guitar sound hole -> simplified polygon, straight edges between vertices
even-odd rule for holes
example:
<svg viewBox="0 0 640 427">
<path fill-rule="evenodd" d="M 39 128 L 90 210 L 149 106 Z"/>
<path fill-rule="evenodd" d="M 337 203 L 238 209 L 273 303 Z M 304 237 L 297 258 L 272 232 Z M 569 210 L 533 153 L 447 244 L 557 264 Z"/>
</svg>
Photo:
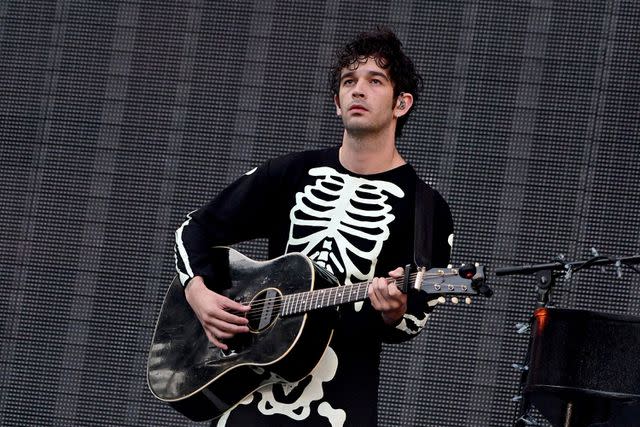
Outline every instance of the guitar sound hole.
<svg viewBox="0 0 640 427">
<path fill-rule="evenodd" d="M 252 309 L 246 314 L 249 321 L 248 327 L 253 332 L 260 332 L 270 327 L 278 318 L 281 310 L 282 302 L 282 295 L 278 289 L 274 288 L 267 288 L 256 294 L 250 303 Z"/>
</svg>

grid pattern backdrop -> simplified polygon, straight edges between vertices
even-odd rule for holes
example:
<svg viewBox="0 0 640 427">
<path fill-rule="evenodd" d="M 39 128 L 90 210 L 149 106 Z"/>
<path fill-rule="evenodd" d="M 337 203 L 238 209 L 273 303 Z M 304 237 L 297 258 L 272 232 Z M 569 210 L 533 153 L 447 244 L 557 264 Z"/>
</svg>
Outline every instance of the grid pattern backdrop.
<svg viewBox="0 0 640 427">
<path fill-rule="evenodd" d="M 238 176 L 268 158 L 289 152 L 338 144 L 342 134 L 327 87 L 327 70 L 334 48 L 359 31 L 384 23 L 395 29 L 427 81 L 424 95 L 399 144 L 402 154 L 450 201 L 456 224 L 454 262 L 476 261 L 495 267 L 548 261 L 562 252 L 570 261 L 589 257 L 591 246 L 608 255 L 638 254 L 640 235 L 638 220 L 640 166 L 640 4 L 634 1 L 338 1 L 214 0 L 126 1 L 4 1 L 0 2 L 0 181 L 0 425 L 17 425 L 191 425 L 187 420 L 150 396 L 145 379 L 146 355 L 163 295 L 173 275 L 172 235 L 186 213 L 198 207 Z M 510 426 L 515 418 L 519 375 L 510 365 L 524 359 L 528 336 L 516 334 L 514 324 L 529 319 L 536 301 L 532 277 L 490 278 L 496 296 L 469 306 L 443 305 L 435 312 L 426 331 L 409 343 L 384 349 L 379 424 L 387 426 Z M 628 272 L 619 280 L 612 271 L 595 269 L 558 284 L 555 297 L 556 306 L 640 315 L 640 277 Z M 243 247 L 251 256 L 264 256 L 264 241 Z"/>
</svg>

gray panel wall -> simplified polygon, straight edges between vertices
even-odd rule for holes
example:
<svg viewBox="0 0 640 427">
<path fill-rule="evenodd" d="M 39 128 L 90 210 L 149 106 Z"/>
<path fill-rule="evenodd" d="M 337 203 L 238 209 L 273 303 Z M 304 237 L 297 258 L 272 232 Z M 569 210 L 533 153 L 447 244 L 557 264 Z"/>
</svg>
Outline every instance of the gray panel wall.
<svg viewBox="0 0 640 427">
<path fill-rule="evenodd" d="M 547 261 L 561 253 L 570 259 L 588 258 L 591 246 L 608 255 L 630 255 L 638 252 L 640 89 L 640 5 L 631 1 L 385 1 L 367 2 L 345 1 L 127 1 L 58 1 L 0 1 L 0 340 L 0 425 L 188 425 L 184 418 L 151 397 L 145 382 L 146 354 L 164 292 L 173 274 L 172 236 L 182 218 L 244 172 L 268 158 L 292 151 L 336 145 L 342 135 L 326 84 L 326 69 L 335 47 L 359 31 L 382 22 L 394 27 L 426 79 L 425 93 L 399 144 L 403 154 L 449 201 L 456 221 L 455 262 L 481 262 L 493 267 Z M 519 376 L 510 365 L 523 359 L 528 339 L 515 333 L 514 323 L 527 320 L 535 304 L 534 280 L 530 277 L 492 278 L 496 296 L 469 306 L 444 305 L 435 312 L 426 331 L 410 343 L 384 349 L 380 425 L 469 426 L 508 426 L 515 419 Z M 619 280 L 612 271 L 592 270 L 558 284 L 555 299 L 557 306 L 640 315 L 640 279 L 629 271 Z M 264 241 L 243 245 L 244 252 L 257 257 L 264 255 Z"/>
</svg>

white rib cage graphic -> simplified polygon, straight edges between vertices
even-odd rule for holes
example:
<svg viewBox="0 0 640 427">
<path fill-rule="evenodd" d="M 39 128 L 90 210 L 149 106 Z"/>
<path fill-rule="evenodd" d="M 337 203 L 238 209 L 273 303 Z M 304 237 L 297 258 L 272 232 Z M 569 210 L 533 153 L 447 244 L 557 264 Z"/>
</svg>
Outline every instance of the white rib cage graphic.
<svg viewBox="0 0 640 427">
<path fill-rule="evenodd" d="M 384 241 L 389 237 L 389 225 L 395 218 L 387 201 L 390 194 L 401 199 L 405 193 L 396 185 L 390 182 L 354 177 L 340 173 L 329 167 L 318 167 L 310 170 L 309 175 L 318 177 L 313 185 L 307 185 L 302 192 L 296 194 L 296 204 L 290 212 L 291 224 L 287 252 L 296 251 L 304 253 L 320 265 L 335 273 L 339 272 L 344 274 L 346 283 L 371 279 Z"/>
</svg>

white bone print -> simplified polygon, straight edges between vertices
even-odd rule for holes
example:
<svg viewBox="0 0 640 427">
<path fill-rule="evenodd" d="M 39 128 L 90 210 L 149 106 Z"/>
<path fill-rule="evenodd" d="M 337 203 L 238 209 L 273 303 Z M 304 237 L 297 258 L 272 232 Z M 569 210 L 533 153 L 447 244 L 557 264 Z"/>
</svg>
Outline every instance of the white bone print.
<svg viewBox="0 0 640 427">
<path fill-rule="evenodd" d="M 354 177 L 340 173 L 329 167 L 318 167 L 310 170 L 309 175 L 319 177 L 313 185 L 306 186 L 303 192 L 296 194 L 296 204 L 290 212 L 291 224 L 287 252 L 296 250 L 307 255 L 317 263 L 335 273 L 345 273 L 345 283 L 368 280 L 372 278 L 382 246 L 389 236 L 389 225 L 395 218 L 387 201 L 390 194 L 401 199 L 405 193 L 396 185 L 390 182 Z"/>
</svg>

